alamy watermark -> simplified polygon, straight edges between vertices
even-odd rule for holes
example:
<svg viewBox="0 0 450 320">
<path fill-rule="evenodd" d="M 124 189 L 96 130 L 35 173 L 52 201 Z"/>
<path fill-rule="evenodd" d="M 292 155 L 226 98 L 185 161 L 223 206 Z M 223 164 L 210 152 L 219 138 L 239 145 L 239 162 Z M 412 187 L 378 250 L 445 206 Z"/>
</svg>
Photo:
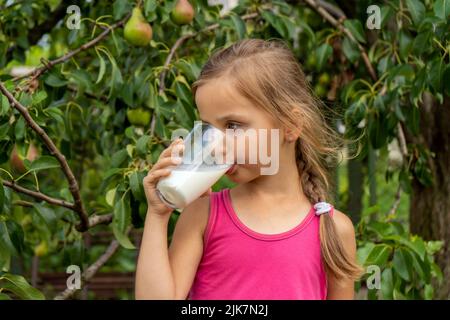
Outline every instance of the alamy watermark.
<svg viewBox="0 0 450 320">
<path fill-rule="evenodd" d="M 366 21 L 366 27 L 371 30 L 376 29 L 380 29 L 381 27 L 381 10 L 379 6 L 377 5 L 371 5 L 367 7 L 366 13 L 369 15 Z"/>
<path fill-rule="evenodd" d="M 66 274 L 72 274 L 67 278 L 66 283 L 67 288 L 71 290 L 77 290 L 81 289 L 81 268 L 77 265 L 69 265 L 66 270 Z"/>
<path fill-rule="evenodd" d="M 205 125 L 202 121 L 195 121 L 194 127 L 190 132 L 185 129 L 177 129 L 172 132 L 172 141 L 181 136 L 185 142 L 185 148 L 183 158 L 183 164 L 194 164 L 201 163 L 206 165 L 235 164 L 261 164 L 261 175 L 273 175 L 277 173 L 279 168 L 279 148 L 280 134 L 279 129 L 258 129 L 250 128 L 246 130 L 240 129 L 226 129 L 224 134 L 221 130 L 209 125 Z M 180 150 L 172 149 L 172 157 L 180 157 Z"/>
</svg>

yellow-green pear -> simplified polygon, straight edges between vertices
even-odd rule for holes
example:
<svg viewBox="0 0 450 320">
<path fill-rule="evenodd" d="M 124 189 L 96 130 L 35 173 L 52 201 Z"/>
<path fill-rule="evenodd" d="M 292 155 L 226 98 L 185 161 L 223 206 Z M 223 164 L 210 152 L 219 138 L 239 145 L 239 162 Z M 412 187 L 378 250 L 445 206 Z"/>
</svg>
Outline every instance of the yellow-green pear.
<svg viewBox="0 0 450 320">
<path fill-rule="evenodd" d="M 171 18 L 173 22 L 179 25 L 187 24 L 191 23 L 194 17 L 195 13 L 195 11 L 193 7 L 189 2 L 188 0 L 178 0 L 178 1 L 175 6 L 171 13 Z"/>
<path fill-rule="evenodd" d="M 136 46 L 145 46 L 149 44 L 152 37 L 152 29 L 149 23 L 145 19 L 139 7 L 133 8 L 132 14 L 130 18 L 126 24 L 124 30 L 124 36 L 127 41 L 132 44 Z"/>
</svg>

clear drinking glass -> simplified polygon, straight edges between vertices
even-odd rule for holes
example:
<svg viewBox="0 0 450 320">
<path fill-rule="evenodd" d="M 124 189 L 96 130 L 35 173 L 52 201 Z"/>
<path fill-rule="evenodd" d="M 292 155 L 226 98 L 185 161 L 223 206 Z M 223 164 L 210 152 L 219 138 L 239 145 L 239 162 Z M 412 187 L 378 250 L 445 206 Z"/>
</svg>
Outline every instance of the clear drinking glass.
<svg viewBox="0 0 450 320">
<path fill-rule="evenodd" d="M 170 175 L 159 180 L 156 189 L 157 194 L 163 202 L 172 208 L 182 209 L 207 191 L 233 164 L 227 163 L 225 137 L 225 133 L 211 125 L 200 122 L 197 122 L 192 130 L 186 137 L 183 142 L 185 147 L 181 163 L 172 169 Z"/>
</svg>

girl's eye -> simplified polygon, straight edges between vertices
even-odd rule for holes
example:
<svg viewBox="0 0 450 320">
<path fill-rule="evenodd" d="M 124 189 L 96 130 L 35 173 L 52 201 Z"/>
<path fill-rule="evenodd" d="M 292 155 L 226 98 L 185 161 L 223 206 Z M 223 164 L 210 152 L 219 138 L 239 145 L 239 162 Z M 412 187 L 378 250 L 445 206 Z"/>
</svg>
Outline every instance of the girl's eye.
<svg viewBox="0 0 450 320">
<path fill-rule="evenodd" d="M 241 125 L 237 123 L 233 122 L 229 122 L 226 127 L 228 128 L 226 129 L 230 129 L 235 130 L 239 128 L 240 126 L 241 128 Z"/>
</svg>

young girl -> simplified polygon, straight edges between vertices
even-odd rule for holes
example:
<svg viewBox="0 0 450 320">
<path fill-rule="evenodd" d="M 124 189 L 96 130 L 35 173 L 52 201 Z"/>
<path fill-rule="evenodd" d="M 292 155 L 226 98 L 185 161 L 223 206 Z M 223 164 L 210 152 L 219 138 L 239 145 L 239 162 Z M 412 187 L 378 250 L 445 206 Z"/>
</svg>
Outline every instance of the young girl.
<svg viewBox="0 0 450 320">
<path fill-rule="evenodd" d="M 279 169 L 275 175 L 261 175 L 261 162 L 254 164 L 235 164 L 227 173 L 228 177 L 238 185 L 234 188 L 222 190 L 197 199 L 183 210 L 177 222 L 169 248 L 167 242 L 167 226 L 172 210 L 164 205 L 155 193 L 155 186 L 159 179 L 170 174 L 171 167 L 180 161 L 170 155 L 176 150 L 184 147 L 180 140 L 174 141 L 162 154 L 143 181 L 148 204 L 148 209 L 137 267 L 135 295 L 137 299 L 352 299 L 354 295 L 354 282 L 362 272 L 357 264 L 354 229 L 350 219 L 327 203 L 329 183 L 325 160 L 336 155 L 335 138 L 319 110 L 319 104 L 312 94 L 301 68 L 292 52 L 279 41 L 272 40 L 246 39 L 212 54 L 192 88 L 201 120 L 222 130 L 231 129 L 280 129 L 279 141 L 273 142 L 279 144 Z"/>
</svg>

